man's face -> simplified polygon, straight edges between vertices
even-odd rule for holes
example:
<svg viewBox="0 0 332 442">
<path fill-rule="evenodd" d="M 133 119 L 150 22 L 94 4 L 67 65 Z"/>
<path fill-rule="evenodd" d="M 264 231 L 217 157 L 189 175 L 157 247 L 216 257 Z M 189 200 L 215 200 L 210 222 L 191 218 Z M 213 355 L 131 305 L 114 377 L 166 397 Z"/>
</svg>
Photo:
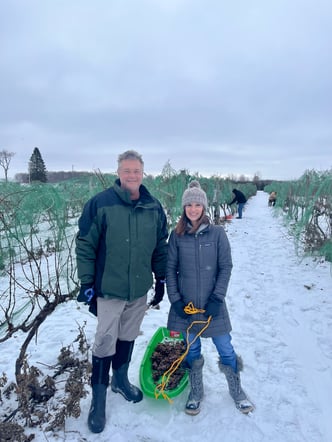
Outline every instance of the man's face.
<svg viewBox="0 0 332 442">
<path fill-rule="evenodd" d="M 121 187 L 129 191 L 131 195 L 136 196 L 138 195 L 140 185 L 142 184 L 143 176 L 143 167 L 139 160 L 133 159 L 122 160 L 118 169 L 118 175 L 121 183 Z"/>
</svg>

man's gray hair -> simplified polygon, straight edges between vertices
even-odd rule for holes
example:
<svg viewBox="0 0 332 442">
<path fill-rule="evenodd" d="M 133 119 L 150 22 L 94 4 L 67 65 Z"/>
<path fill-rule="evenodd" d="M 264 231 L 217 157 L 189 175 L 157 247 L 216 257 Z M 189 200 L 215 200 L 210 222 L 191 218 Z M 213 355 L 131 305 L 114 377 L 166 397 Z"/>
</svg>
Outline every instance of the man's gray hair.
<svg viewBox="0 0 332 442">
<path fill-rule="evenodd" d="M 137 151 L 133 150 L 128 150 L 118 156 L 118 166 L 120 167 L 121 162 L 125 160 L 137 160 L 142 164 L 140 165 L 144 166 L 144 162 L 141 155 Z"/>
</svg>

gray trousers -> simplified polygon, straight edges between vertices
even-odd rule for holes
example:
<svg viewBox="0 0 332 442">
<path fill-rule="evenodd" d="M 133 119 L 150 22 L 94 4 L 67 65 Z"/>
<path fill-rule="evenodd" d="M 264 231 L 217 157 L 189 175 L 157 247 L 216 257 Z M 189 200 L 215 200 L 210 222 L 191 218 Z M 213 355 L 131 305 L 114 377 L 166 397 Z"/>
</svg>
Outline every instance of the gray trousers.
<svg viewBox="0 0 332 442">
<path fill-rule="evenodd" d="M 132 341 L 136 339 L 139 333 L 141 324 L 147 309 L 147 295 L 146 295 L 132 302 L 129 302 L 117 299 L 108 299 L 97 297 L 98 322 L 95 336 L 95 340 L 92 349 L 92 354 L 98 358 L 102 358 L 114 355 L 116 351 L 116 344 L 117 340 Z"/>
</svg>

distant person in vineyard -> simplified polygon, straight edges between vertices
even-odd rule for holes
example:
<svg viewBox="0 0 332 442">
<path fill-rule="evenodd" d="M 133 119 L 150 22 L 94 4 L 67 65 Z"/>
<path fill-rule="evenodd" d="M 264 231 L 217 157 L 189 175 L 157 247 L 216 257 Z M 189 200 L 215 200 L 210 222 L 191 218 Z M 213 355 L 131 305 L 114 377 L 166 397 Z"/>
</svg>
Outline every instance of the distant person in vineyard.
<svg viewBox="0 0 332 442">
<path fill-rule="evenodd" d="M 234 195 L 235 195 L 233 199 L 229 204 L 230 206 L 235 203 L 237 203 L 238 207 L 238 216 L 235 218 L 240 219 L 242 219 L 242 213 L 247 200 L 244 194 L 239 190 L 234 188 L 232 191 Z"/>
<path fill-rule="evenodd" d="M 230 394 L 239 410 L 244 413 L 248 413 L 253 410 L 253 406 L 242 389 L 240 379 L 240 372 L 242 368 L 242 359 L 235 353 L 231 340 L 231 325 L 225 299 L 232 268 L 232 262 L 230 245 L 223 226 L 212 224 L 206 213 L 207 207 L 207 195 L 201 188 L 197 180 L 191 182 L 182 197 L 183 213 L 175 228 L 171 233 L 168 248 L 168 256 L 166 277 L 167 291 L 171 306 L 169 313 L 167 326 L 168 330 L 181 332 L 186 338 L 187 328 L 191 327 L 189 331 L 189 350 L 184 362 L 189 368 L 190 391 L 185 410 L 186 414 L 195 415 L 199 413 L 204 391 L 202 373 L 204 359 L 201 353 L 201 338 L 211 338 L 219 355 L 219 369 L 225 374 Z M 188 309 L 190 302 L 194 308 L 203 310 L 190 315 Z M 202 328 L 208 324 L 207 328 L 202 332 Z"/>
<path fill-rule="evenodd" d="M 276 201 L 277 197 L 277 192 L 273 191 L 269 194 L 268 205 L 271 206 L 275 206 Z"/>
<path fill-rule="evenodd" d="M 101 433 L 105 426 L 105 415 L 106 393 L 109 382 L 109 371 L 112 364 L 112 373 L 111 388 L 113 392 L 120 393 L 127 401 L 138 402 L 143 398 L 141 390 L 128 381 L 128 370 L 134 346 L 147 306 L 147 294 L 153 283 L 152 273 L 155 278 L 155 294 L 150 304 L 155 307 L 163 299 L 167 253 L 167 240 L 168 236 L 166 215 L 159 201 L 153 197 L 142 183 L 144 163 L 140 154 L 130 149 L 118 156 L 118 177 L 113 186 L 94 196 L 86 203 L 79 221 L 79 231 L 76 238 L 77 269 L 81 285 L 78 301 L 90 303 L 90 308 L 94 309 L 92 302 L 96 300 L 96 312 L 98 321 L 94 343 L 92 349 L 92 401 L 88 418 L 89 429 L 94 433 Z"/>
</svg>

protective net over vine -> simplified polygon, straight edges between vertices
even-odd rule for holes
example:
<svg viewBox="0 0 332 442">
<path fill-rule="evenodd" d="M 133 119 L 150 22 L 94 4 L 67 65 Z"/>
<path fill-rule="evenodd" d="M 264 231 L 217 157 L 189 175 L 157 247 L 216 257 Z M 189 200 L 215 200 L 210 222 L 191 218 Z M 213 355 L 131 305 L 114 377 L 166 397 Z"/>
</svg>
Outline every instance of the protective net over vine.
<svg viewBox="0 0 332 442">
<path fill-rule="evenodd" d="M 56 184 L 38 183 L 27 184 L 9 183 L 0 183 L 0 304 L 4 313 L 0 323 L 0 339 L 2 329 L 14 330 L 16 325 L 25 317 L 28 325 L 39 311 L 54 300 L 62 300 L 62 296 L 75 297 L 79 284 L 76 273 L 75 242 L 78 219 L 87 200 L 98 192 L 112 185 L 117 177 L 113 174 L 103 174 L 98 171 L 85 177 L 64 181 Z M 200 179 L 202 188 L 207 192 L 210 216 L 217 222 L 224 219 L 223 209 L 232 198 L 232 189 L 235 185 L 230 181 L 216 177 L 208 178 L 193 176 L 184 171 L 176 172 L 168 165 L 158 177 L 145 176 L 143 182 L 154 196 L 160 200 L 167 214 L 169 230 L 175 225 L 183 210 L 181 204 L 182 194 L 192 179 Z M 256 193 L 256 189 L 253 183 L 242 185 L 247 198 Z"/>
<path fill-rule="evenodd" d="M 74 296 L 77 285 L 76 268 L 74 253 L 74 240 L 77 229 L 77 219 L 87 198 L 101 188 L 100 181 L 95 179 L 79 181 L 65 182 L 56 185 L 42 184 L 21 185 L 16 183 L 2 183 L 0 190 L 0 301 L 1 308 L 0 323 L 0 336 L 5 329 L 9 334 L 23 320 L 24 326 L 28 327 L 41 309 L 61 296 Z"/>
<path fill-rule="evenodd" d="M 307 171 L 299 180 L 288 182 L 275 182 L 265 188 L 267 192 L 276 191 L 277 193 L 276 207 L 282 210 L 284 215 L 289 222 L 297 244 L 300 253 L 321 256 L 332 263 L 332 243 L 331 239 L 332 225 L 332 171 L 319 172 L 315 171 Z"/>
</svg>

